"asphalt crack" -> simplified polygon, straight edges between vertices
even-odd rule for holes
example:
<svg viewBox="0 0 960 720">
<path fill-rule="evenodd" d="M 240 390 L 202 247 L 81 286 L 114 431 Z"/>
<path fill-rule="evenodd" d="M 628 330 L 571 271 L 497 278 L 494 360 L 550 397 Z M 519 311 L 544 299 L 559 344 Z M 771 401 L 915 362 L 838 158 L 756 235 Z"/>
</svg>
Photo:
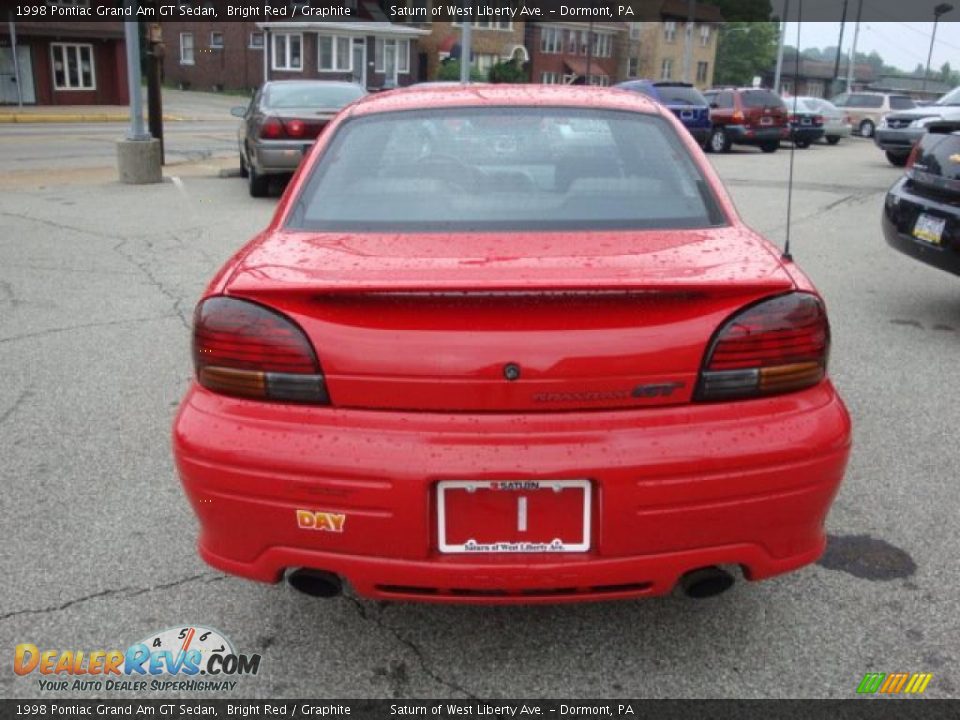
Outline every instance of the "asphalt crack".
<svg viewBox="0 0 960 720">
<path fill-rule="evenodd" d="M 162 590 L 166 590 L 186 584 L 202 580 L 207 584 L 224 580 L 227 576 L 209 573 L 202 573 L 143 588 L 126 587 L 104 590 L 70 600 L 58 605 L 35 609 L 22 609 L 0 615 L 0 621 L 28 615 L 40 615 L 59 612 L 79 604 L 85 603 L 104 598 L 113 597 L 127 599 Z"/>
<path fill-rule="evenodd" d="M 180 320 L 185 329 L 191 330 L 191 320 L 182 308 L 183 298 L 179 297 L 158 278 L 154 274 L 145 261 L 137 261 L 133 254 L 126 252 L 123 248 L 130 240 L 124 239 L 113 247 L 114 251 L 141 272 L 151 286 L 172 302 L 173 311 Z M 146 239 L 148 250 L 152 250 L 152 243 Z"/>
<path fill-rule="evenodd" d="M 21 392 L 17 399 L 14 402 L 0 417 L 0 425 L 4 424 L 20 407 L 26 400 L 28 398 L 32 396 L 32 391 L 28 389 Z"/>
<path fill-rule="evenodd" d="M 350 602 L 362 620 L 371 623 L 394 638 L 399 643 L 412 653 L 424 673 L 437 684 L 448 688 L 468 698 L 476 699 L 479 697 L 454 681 L 446 679 L 431 667 L 423 650 L 414 642 L 406 638 L 393 628 L 383 621 L 382 614 L 369 613 L 364 603 L 357 598 L 345 593 L 341 597 Z"/>
<path fill-rule="evenodd" d="M 41 337 L 66 332 L 97 327 L 104 327 L 135 323 L 151 322 L 178 317 L 184 319 L 175 313 L 164 315 L 139 318 L 123 319 L 101 322 L 80 324 L 64 327 L 55 328 L 6 337 L 0 338 L 0 344 Z"/>
</svg>

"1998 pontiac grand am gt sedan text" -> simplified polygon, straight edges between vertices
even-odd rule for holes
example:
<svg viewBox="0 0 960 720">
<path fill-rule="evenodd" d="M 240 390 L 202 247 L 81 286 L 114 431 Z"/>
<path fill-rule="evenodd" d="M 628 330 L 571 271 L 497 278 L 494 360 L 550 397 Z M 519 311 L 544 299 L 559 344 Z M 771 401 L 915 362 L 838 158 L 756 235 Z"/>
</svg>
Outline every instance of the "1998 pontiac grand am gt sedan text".
<svg viewBox="0 0 960 720">
<path fill-rule="evenodd" d="M 817 560 L 825 546 L 824 520 L 844 473 L 850 442 L 850 418 L 826 374 L 829 330 L 823 302 L 803 272 L 742 223 L 718 178 L 693 140 L 669 111 L 636 94 L 594 88 L 471 86 L 399 90 L 355 102 L 334 119 L 293 178 L 269 226 L 235 255 L 213 279 L 195 313 L 195 377 L 174 424 L 174 452 L 183 484 L 200 521 L 199 553 L 214 567 L 251 579 L 277 583 L 288 570 L 293 586 L 318 595 L 335 594 L 343 577 L 364 597 L 505 604 L 665 595 L 680 581 L 692 596 L 725 590 L 732 578 L 720 566 L 740 566 L 751 581 L 793 570 Z"/>
</svg>

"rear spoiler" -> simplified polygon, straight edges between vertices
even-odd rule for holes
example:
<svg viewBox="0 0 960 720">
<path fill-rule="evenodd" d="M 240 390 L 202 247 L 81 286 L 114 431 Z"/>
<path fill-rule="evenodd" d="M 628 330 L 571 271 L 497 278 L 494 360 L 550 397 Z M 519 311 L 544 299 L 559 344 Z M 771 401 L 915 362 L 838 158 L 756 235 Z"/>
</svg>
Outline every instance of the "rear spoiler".
<svg viewBox="0 0 960 720">
<path fill-rule="evenodd" d="M 927 126 L 927 132 L 937 134 L 949 134 L 955 132 L 960 131 L 960 120 L 940 120 L 929 123 Z"/>
</svg>

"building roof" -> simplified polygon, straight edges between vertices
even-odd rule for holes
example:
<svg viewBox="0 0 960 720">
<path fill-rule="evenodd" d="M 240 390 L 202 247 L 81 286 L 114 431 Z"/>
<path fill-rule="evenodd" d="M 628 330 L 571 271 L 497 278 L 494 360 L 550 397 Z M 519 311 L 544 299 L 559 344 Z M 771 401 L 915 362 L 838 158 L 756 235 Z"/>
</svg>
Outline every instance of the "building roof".
<svg viewBox="0 0 960 720">
<path fill-rule="evenodd" d="M 925 91 L 922 77 L 912 76 L 883 75 L 870 85 L 870 90 L 876 90 L 910 92 L 923 92 L 936 95 L 945 94 L 953 89 L 953 85 L 934 79 L 927 79 Z"/>
<path fill-rule="evenodd" d="M 404 37 L 416 37 L 429 35 L 431 31 L 407 25 L 388 22 L 371 21 L 338 22 L 332 21 L 269 21 L 257 23 L 258 28 L 279 31 L 289 30 L 300 31 L 328 31 L 357 36 Z"/>
<path fill-rule="evenodd" d="M 657 114 L 660 106 L 642 95 L 617 89 L 588 86 L 518 84 L 480 84 L 466 85 L 418 86 L 370 95 L 352 104 L 346 112 L 359 115 L 428 108 L 482 106 L 557 106 L 636 111 Z"/>
<path fill-rule="evenodd" d="M 800 58 L 800 66 L 798 72 L 796 57 L 784 57 L 781 77 L 788 80 L 797 75 L 803 79 L 833 79 L 835 63 L 830 62 L 818 61 L 807 58 Z M 875 76 L 873 68 L 870 64 L 860 63 L 854 65 L 854 82 L 872 82 Z M 838 78 L 845 78 L 847 73 L 847 64 L 842 57 L 838 72 Z M 771 74 L 775 72 L 774 68 L 770 68 L 767 72 Z"/>
</svg>

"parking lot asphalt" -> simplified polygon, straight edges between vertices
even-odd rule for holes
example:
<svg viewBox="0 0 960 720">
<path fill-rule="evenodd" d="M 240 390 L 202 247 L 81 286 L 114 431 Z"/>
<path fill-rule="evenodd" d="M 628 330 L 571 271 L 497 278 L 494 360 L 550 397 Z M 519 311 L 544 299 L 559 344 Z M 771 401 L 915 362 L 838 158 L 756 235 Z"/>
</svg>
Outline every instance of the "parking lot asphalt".
<svg viewBox="0 0 960 720">
<path fill-rule="evenodd" d="M 266 586 L 224 576 L 202 564 L 195 552 L 197 525 L 176 478 L 169 448 L 170 424 L 191 374 L 188 326 L 193 305 L 216 268 L 267 222 L 277 198 L 252 200 L 242 180 L 196 171 L 156 186 L 123 186 L 94 173 L 90 182 L 60 182 L 54 167 L 0 193 L 0 427 L 5 499 L 0 504 L 0 652 L 7 654 L 0 675 L 0 697 L 83 697 L 84 692 L 45 693 L 34 676 L 18 677 L 10 671 L 13 648 L 18 642 L 59 649 L 120 649 L 162 628 L 196 623 L 220 629 L 241 652 L 262 654 L 259 675 L 241 679 L 230 697 L 851 697 L 865 672 L 933 672 L 927 696 L 958 696 L 960 536 L 955 532 L 960 415 L 955 379 L 960 333 L 960 279 L 908 260 L 885 246 L 879 229 L 883 193 L 899 175 L 871 143 L 857 138 L 797 152 L 792 254 L 825 295 L 833 326 L 831 372 L 854 417 L 855 443 L 847 478 L 828 521 L 831 545 L 822 563 L 760 584 L 742 582 L 720 597 L 696 602 L 679 596 L 635 602 L 507 608 L 380 604 L 348 596 L 321 602 L 282 586 Z M 789 154 L 785 148 L 771 156 L 748 148 L 712 158 L 746 221 L 779 244 L 784 238 Z"/>
</svg>

